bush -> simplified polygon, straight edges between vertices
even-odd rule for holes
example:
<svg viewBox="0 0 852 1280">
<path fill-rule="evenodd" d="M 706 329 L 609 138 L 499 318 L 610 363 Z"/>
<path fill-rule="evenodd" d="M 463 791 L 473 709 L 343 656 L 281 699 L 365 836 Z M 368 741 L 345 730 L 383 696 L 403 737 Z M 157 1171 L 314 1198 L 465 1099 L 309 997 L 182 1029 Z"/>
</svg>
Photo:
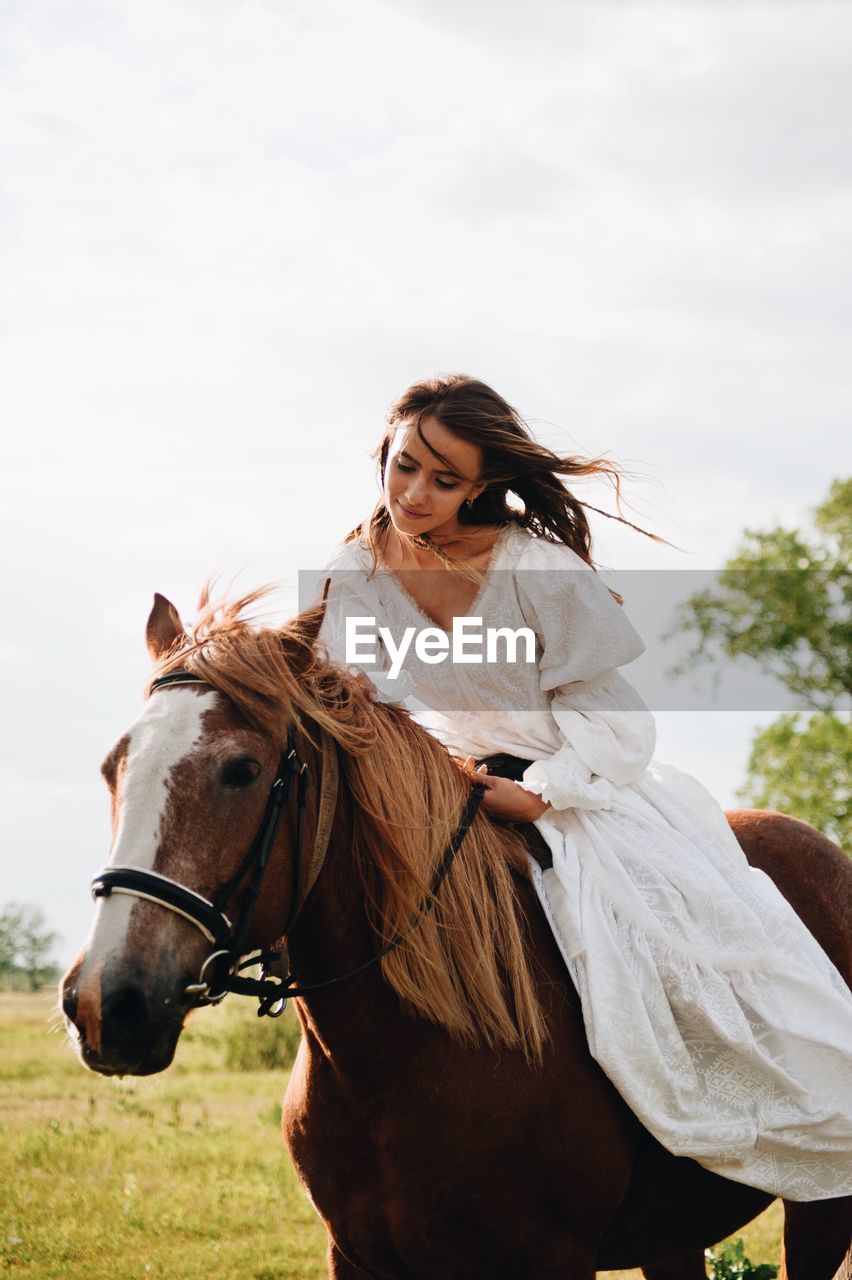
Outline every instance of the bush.
<svg viewBox="0 0 852 1280">
<path fill-rule="evenodd" d="M 774 1280 L 778 1272 L 779 1268 L 773 1264 L 761 1264 L 755 1265 L 745 1256 L 743 1239 L 739 1238 L 735 1241 L 728 1241 L 714 1248 L 705 1251 L 705 1258 L 710 1267 L 710 1280 Z"/>
<path fill-rule="evenodd" d="M 291 1003 L 280 1018 L 258 1017 L 256 1002 L 231 996 L 222 1011 L 223 1026 L 221 1032 L 224 1060 L 224 1064 L 229 1070 L 240 1071 L 287 1070 L 293 1065 L 301 1035 L 301 1028 Z"/>
</svg>

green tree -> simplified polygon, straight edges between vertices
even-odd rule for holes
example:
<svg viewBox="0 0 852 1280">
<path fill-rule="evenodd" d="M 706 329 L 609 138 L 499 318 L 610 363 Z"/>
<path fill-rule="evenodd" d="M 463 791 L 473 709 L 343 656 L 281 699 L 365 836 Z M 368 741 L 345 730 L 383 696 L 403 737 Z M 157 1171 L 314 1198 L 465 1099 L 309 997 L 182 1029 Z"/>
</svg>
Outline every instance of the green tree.
<svg viewBox="0 0 852 1280">
<path fill-rule="evenodd" d="M 16 970 L 18 940 L 20 936 L 22 922 L 21 913 L 21 908 L 14 904 L 9 904 L 0 911 L 0 984 L 7 985 Z"/>
<path fill-rule="evenodd" d="M 34 990 L 42 983 L 56 976 L 58 970 L 50 957 L 52 950 L 59 938 L 58 934 L 48 926 L 43 910 L 35 905 L 9 903 L 0 912 L 0 981 L 4 985 L 17 985 L 24 982 Z"/>
<path fill-rule="evenodd" d="M 749 805 L 786 811 L 811 823 L 843 846 L 852 843 L 852 820 L 849 789 L 850 737 L 849 711 L 852 688 L 850 605 L 852 586 L 849 564 L 852 547 L 852 478 L 833 481 L 826 499 L 812 511 L 814 531 L 806 533 L 779 527 L 766 531 L 745 529 L 741 546 L 720 572 L 716 589 L 695 594 L 679 608 L 674 626 L 666 635 L 689 631 L 697 638 L 693 649 L 670 673 L 677 676 L 697 666 L 722 660 L 748 661 L 774 674 L 811 709 L 782 716 L 753 739 L 745 784 L 736 794 Z"/>
</svg>

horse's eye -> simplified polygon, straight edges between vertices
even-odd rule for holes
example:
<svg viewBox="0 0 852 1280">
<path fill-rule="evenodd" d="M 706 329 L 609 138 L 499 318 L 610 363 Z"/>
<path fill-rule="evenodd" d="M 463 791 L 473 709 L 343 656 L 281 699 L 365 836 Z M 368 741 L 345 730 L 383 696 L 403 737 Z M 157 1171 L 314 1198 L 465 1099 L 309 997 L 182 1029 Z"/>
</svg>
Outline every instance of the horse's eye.
<svg viewBox="0 0 852 1280">
<path fill-rule="evenodd" d="M 229 762 L 223 769 L 222 780 L 225 786 L 233 788 L 243 788 L 252 784 L 259 777 L 261 770 L 261 766 L 256 760 L 249 758 L 243 758 Z"/>
</svg>

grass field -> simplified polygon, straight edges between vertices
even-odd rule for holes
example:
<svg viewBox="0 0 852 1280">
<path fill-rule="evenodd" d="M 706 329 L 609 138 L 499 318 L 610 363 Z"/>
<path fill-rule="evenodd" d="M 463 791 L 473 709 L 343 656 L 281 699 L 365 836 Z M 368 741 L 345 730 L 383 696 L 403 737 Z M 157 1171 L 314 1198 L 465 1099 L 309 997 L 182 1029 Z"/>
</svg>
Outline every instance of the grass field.
<svg viewBox="0 0 852 1280">
<path fill-rule="evenodd" d="M 0 1162 L 0 1265 L 14 1274 L 46 1280 L 235 1280 L 307 1280 L 325 1276 L 325 1232 L 295 1178 L 280 1135 L 280 1104 L 287 1078 L 285 1070 L 234 1070 L 233 1044 L 273 1033 L 257 1021 L 251 1003 L 233 1000 L 195 1016 L 182 1037 L 174 1065 L 162 1075 L 136 1080 L 110 1081 L 84 1070 L 55 1025 L 53 992 L 0 995 L 0 1125 L 3 1135 L 3 1158 Z M 778 1262 L 781 1214 L 777 1203 L 743 1233 L 753 1261 Z M 638 1272 L 618 1272 L 608 1277 L 640 1277 Z"/>
</svg>

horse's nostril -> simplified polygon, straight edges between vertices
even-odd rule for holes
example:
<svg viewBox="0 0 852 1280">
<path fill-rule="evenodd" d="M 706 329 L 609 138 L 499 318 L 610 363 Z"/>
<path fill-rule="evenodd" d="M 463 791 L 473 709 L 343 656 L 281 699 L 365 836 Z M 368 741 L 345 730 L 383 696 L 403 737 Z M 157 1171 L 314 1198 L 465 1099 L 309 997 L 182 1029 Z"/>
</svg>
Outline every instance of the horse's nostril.
<svg viewBox="0 0 852 1280">
<path fill-rule="evenodd" d="M 149 1021 L 149 1005 L 146 997 L 140 989 L 132 985 L 126 985 L 106 995 L 103 1002 L 102 1019 L 105 1028 L 113 1039 L 127 1039 L 137 1036 L 145 1030 Z"/>
<path fill-rule="evenodd" d="M 62 1008 L 65 1015 L 71 1022 L 76 1022 L 78 1006 L 77 993 L 76 989 L 72 988 L 63 995 Z"/>
</svg>

